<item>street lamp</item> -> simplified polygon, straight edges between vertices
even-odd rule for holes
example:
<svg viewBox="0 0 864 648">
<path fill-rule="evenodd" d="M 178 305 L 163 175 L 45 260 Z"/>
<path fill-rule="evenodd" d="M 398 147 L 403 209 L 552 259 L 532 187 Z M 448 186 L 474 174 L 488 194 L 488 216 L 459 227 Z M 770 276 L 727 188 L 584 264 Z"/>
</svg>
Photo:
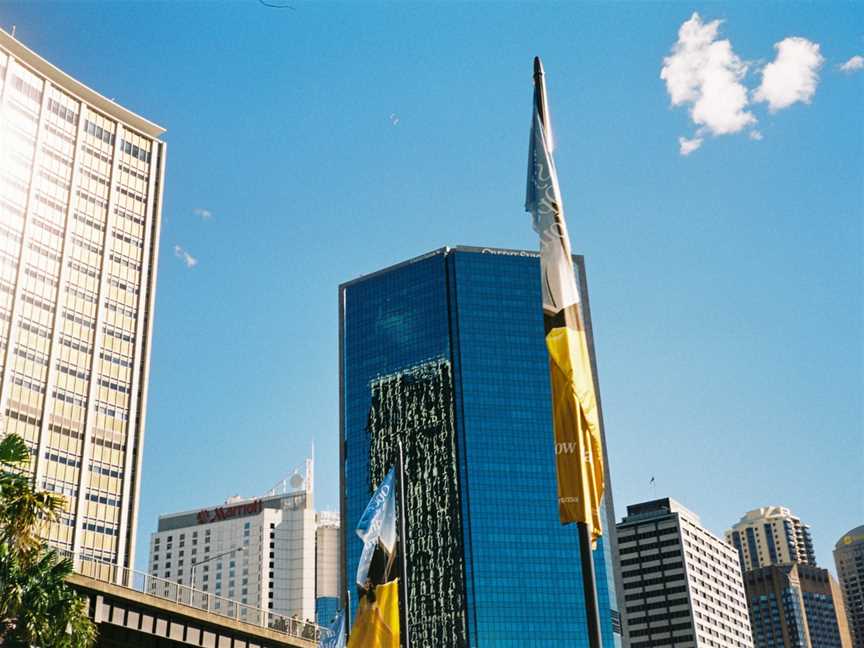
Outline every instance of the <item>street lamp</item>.
<svg viewBox="0 0 864 648">
<path fill-rule="evenodd" d="M 242 551 L 249 546 L 246 544 L 232 548 L 229 550 L 197 562 L 193 557 L 190 578 L 190 588 L 194 590 L 195 589 L 194 582 L 196 567 L 202 564 L 207 563 L 234 553 L 238 551 Z"/>
</svg>

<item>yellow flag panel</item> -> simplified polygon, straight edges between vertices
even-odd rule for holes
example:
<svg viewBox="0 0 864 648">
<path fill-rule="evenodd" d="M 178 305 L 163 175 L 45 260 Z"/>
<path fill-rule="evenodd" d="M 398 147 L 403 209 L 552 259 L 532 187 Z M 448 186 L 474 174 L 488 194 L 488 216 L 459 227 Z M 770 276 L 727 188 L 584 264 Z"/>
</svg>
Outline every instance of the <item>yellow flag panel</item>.
<svg viewBox="0 0 864 648">
<path fill-rule="evenodd" d="M 587 525 L 593 545 L 602 534 L 602 525 L 599 511 L 605 485 L 602 446 L 592 372 L 585 331 L 561 326 L 550 331 L 545 339 L 551 360 L 550 364 L 559 509 L 560 523 L 582 522 Z"/>
<path fill-rule="evenodd" d="M 349 639 L 347 648 L 400 648 L 400 626 L 398 600 L 398 579 L 388 583 L 380 585 L 375 588 L 375 601 L 371 604 L 365 597 L 361 598 L 353 627 Z"/>
</svg>

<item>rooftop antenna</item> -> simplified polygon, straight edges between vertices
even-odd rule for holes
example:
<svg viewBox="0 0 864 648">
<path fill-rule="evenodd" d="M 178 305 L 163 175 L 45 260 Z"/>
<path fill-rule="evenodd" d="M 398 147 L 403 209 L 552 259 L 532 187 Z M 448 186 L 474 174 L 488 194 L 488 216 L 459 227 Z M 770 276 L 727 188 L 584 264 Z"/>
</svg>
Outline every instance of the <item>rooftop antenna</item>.
<svg viewBox="0 0 864 648">
<path fill-rule="evenodd" d="M 16 25 L 13 24 L 12 28 L 11 35 L 14 39 L 15 36 L 16 30 Z"/>
</svg>

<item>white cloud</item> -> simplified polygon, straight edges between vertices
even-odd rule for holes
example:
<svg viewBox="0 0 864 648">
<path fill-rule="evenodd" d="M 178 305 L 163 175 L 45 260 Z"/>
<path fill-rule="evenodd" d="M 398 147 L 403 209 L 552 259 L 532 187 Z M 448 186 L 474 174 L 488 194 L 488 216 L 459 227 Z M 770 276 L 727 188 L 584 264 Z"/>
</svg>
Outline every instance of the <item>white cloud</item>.
<svg viewBox="0 0 864 648">
<path fill-rule="evenodd" d="M 763 137 L 762 133 L 759 131 L 754 129 L 749 132 L 749 138 L 752 140 L 756 141 L 760 141 L 764 138 Z"/>
<path fill-rule="evenodd" d="M 697 12 L 679 28 L 678 40 L 673 47 L 670 55 L 665 58 L 660 76 L 665 82 L 673 106 L 690 105 L 690 116 L 694 123 L 701 127 L 699 131 L 718 135 L 736 133 L 756 122 L 756 118 L 747 110 L 748 102 L 747 90 L 741 82 L 747 71 L 747 67 L 733 51 L 730 40 L 717 40 L 720 23 L 719 19 L 705 24 Z M 699 147 L 692 144 L 699 138 L 687 140 L 686 148 L 679 138 L 682 154 L 687 154 Z"/>
<path fill-rule="evenodd" d="M 864 56 L 855 55 L 847 61 L 839 66 L 840 70 L 847 73 L 852 73 L 859 70 L 864 69 Z"/>
<path fill-rule="evenodd" d="M 769 112 L 775 112 L 788 107 L 797 102 L 810 103 L 815 92 L 819 80 L 818 71 L 825 59 L 820 54 L 820 45 L 801 37 L 788 37 L 775 44 L 777 55 L 774 61 L 766 65 L 762 71 L 762 81 L 753 96 L 755 102 L 768 102 Z"/>
<path fill-rule="evenodd" d="M 391 113 L 389 117 L 390 122 L 393 126 L 397 126 L 399 124 L 400 120 L 400 119 L 397 114 L 393 113 Z"/>
<path fill-rule="evenodd" d="M 682 156 L 686 156 L 700 148 L 704 139 L 697 137 L 692 139 L 688 139 L 683 137 L 678 137 L 679 151 Z"/>
<path fill-rule="evenodd" d="M 211 219 L 213 215 L 211 211 L 207 209 L 203 208 L 193 208 L 193 214 L 199 217 L 203 220 L 207 220 Z"/>
<path fill-rule="evenodd" d="M 186 266 L 188 268 L 194 268 L 198 263 L 198 259 L 192 256 L 189 252 L 179 245 L 174 245 L 174 253 L 175 257 L 180 258 Z"/>
</svg>

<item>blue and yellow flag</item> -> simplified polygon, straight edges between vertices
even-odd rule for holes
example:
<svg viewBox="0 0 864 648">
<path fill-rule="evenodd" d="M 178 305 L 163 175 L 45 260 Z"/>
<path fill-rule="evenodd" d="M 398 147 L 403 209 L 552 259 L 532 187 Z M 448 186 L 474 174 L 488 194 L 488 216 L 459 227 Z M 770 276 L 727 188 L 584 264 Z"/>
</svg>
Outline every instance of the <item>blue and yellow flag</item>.
<svg viewBox="0 0 864 648">
<path fill-rule="evenodd" d="M 375 551 L 376 546 L 380 546 L 391 557 L 395 548 L 396 538 L 395 474 L 395 468 L 391 468 L 376 490 L 362 515 L 355 532 L 364 543 L 355 580 L 359 586 L 365 587 L 369 570 Z"/>
</svg>

